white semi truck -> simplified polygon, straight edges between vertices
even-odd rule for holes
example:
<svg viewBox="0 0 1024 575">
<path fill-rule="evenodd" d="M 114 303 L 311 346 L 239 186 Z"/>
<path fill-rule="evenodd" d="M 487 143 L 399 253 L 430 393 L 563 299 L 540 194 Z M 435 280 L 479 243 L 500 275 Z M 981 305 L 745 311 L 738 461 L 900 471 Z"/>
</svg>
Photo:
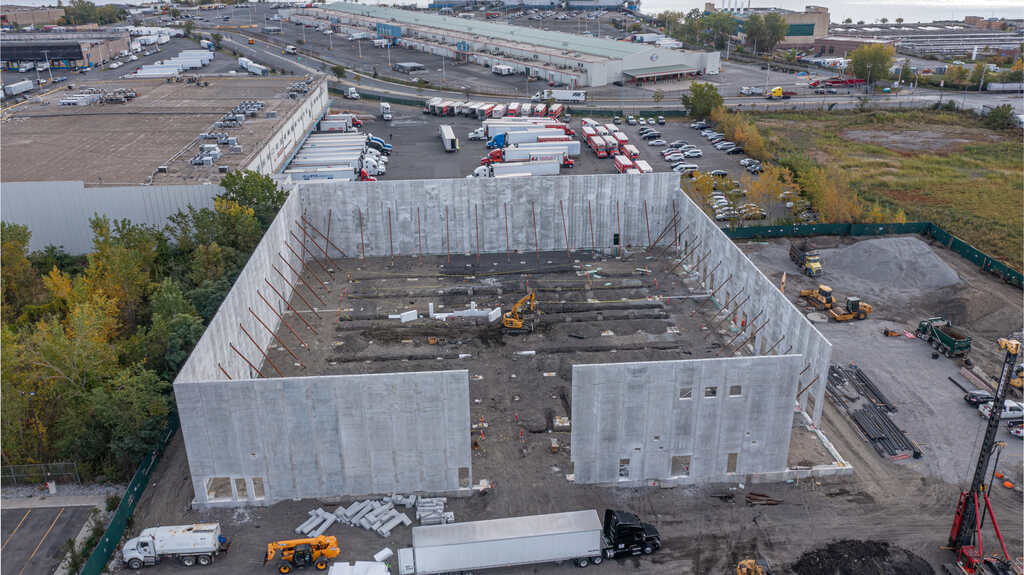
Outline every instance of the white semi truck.
<svg viewBox="0 0 1024 575">
<path fill-rule="evenodd" d="M 142 530 L 138 536 L 127 541 L 122 550 L 122 561 L 129 568 L 136 569 L 157 564 L 165 559 L 178 559 L 184 566 L 201 565 L 210 565 L 216 556 L 228 550 L 229 542 L 222 534 L 219 523 L 204 523 L 190 525 L 155 527 Z"/>
<path fill-rule="evenodd" d="M 596 509 L 552 514 L 507 518 L 432 526 L 413 527 L 413 547 L 398 550 L 399 575 L 429 575 L 441 573 L 461 572 L 553 562 L 573 561 L 578 567 L 601 563 L 606 559 L 634 555 L 651 554 L 660 548 L 660 536 L 654 526 L 643 523 L 631 513 L 606 509 L 603 526 Z"/>
<path fill-rule="evenodd" d="M 530 98 L 534 102 L 540 102 L 551 99 L 559 102 L 582 103 L 586 101 L 586 92 L 577 90 L 557 90 L 545 89 L 537 92 Z"/>
</svg>

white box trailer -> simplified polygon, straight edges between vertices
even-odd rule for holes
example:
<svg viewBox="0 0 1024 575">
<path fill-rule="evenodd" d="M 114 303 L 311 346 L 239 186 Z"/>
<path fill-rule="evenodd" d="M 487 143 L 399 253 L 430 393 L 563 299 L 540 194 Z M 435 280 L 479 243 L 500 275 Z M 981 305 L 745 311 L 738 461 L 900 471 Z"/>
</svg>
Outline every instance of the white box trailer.
<svg viewBox="0 0 1024 575">
<path fill-rule="evenodd" d="M 567 155 L 572 156 L 579 156 L 581 149 L 581 142 L 577 140 L 572 140 L 563 142 L 545 142 L 523 143 L 517 145 L 514 147 L 525 149 L 561 149 L 566 151 Z"/>
<path fill-rule="evenodd" d="M 651 165 L 647 161 L 643 160 L 639 160 L 635 161 L 636 168 L 642 173 L 651 173 L 654 171 Z"/>
<path fill-rule="evenodd" d="M 536 129 L 532 130 L 520 131 L 506 133 L 505 138 L 505 144 L 506 146 L 515 144 L 537 142 L 538 138 L 564 136 L 564 131 L 556 129 Z"/>
<path fill-rule="evenodd" d="M 459 150 L 459 143 L 457 138 L 454 133 L 454 131 L 450 125 L 440 125 L 439 130 L 439 134 L 443 144 L 444 150 L 447 152 L 455 152 Z"/>
<path fill-rule="evenodd" d="M 398 550 L 399 575 L 422 575 L 493 568 L 600 557 L 602 552 L 602 524 L 595 510 L 498 519 L 432 526 L 418 526 L 413 528 L 413 547 Z M 507 174 L 534 173 L 521 169 L 527 164 L 517 163 Z"/>
<path fill-rule="evenodd" d="M 578 90 L 557 90 L 545 89 L 537 92 L 530 98 L 534 102 L 541 102 L 545 100 L 553 99 L 559 102 L 582 103 L 586 101 L 586 92 Z"/>
<path fill-rule="evenodd" d="M 3 89 L 4 93 L 7 97 L 11 97 L 30 91 L 34 86 L 33 80 L 23 80 L 21 81 L 6 85 Z"/>
<path fill-rule="evenodd" d="M 122 550 L 122 560 L 129 568 L 136 569 L 158 563 L 163 559 L 178 558 L 184 565 L 189 566 L 196 564 L 205 565 L 211 564 L 217 554 L 227 550 L 227 539 L 222 537 L 219 523 L 204 523 L 190 525 L 158 527 L 143 529 L 138 536 L 127 541 Z"/>
</svg>

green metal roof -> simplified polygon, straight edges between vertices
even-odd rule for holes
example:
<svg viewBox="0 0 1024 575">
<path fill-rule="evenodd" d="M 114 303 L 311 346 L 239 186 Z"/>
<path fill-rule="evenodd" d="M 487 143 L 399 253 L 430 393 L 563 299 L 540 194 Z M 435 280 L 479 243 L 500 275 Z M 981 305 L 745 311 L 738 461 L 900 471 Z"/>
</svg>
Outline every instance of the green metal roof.
<svg viewBox="0 0 1024 575">
<path fill-rule="evenodd" d="M 375 6 L 340 2 L 330 4 L 324 7 L 337 11 L 395 21 L 399 24 L 425 26 L 549 48 L 554 50 L 576 52 L 613 59 L 621 58 L 651 50 L 650 45 L 542 30 L 487 21 L 470 20 L 431 13 L 411 11 L 382 6 Z"/>
</svg>

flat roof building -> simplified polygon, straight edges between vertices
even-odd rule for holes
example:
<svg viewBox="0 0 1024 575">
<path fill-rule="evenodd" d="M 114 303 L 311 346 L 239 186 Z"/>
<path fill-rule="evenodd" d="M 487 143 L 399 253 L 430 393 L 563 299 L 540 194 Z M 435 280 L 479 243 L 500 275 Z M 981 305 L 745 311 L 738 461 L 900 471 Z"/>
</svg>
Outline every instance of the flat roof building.
<svg viewBox="0 0 1024 575">
<path fill-rule="evenodd" d="M 5 5 L 0 12 L 0 25 L 7 26 L 17 25 L 22 27 L 52 25 L 58 24 L 61 19 L 65 16 L 64 8 L 59 7 L 55 8 L 43 7 L 26 7 Z"/>
<path fill-rule="evenodd" d="M 788 26 L 786 35 L 777 47 L 782 48 L 809 47 L 819 39 L 828 34 L 830 22 L 830 15 L 827 7 L 817 6 L 806 6 L 804 11 L 800 12 L 781 8 L 767 7 L 739 8 L 729 10 L 741 24 L 741 30 L 740 34 L 742 37 L 742 24 L 746 19 L 755 14 L 765 15 L 769 13 L 778 13 L 783 17 Z M 705 3 L 705 11 L 715 11 L 715 5 L 711 3 Z"/>
<path fill-rule="evenodd" d="M 323 9 L 304 9 L 297 12 L 335 21 L 340 24 L 373 30 L 379 37 L 392 38 L 401 46 L 480 65 L 508 65 L 517 74 L 524 74 L 573 87 L 599 86 L 639 76 L 648 77 L 651 70 L 663 76 L 718 74 L 720 67 L 719 53 L 672 50 L 650 45 L 541 30 L 489 21 L 472 20 L 380 6 L 334 2 Z"/>
<path fill-rule="evenodd" d="M 0 64 L 5 69 L 17 68 L 19 63 L 49 61 L 54 68 L 62 68 L 75 69 L 103 64 L 115 57 L 122 51 L 130 49 L 130 39 L 128 35 L 115 33 L 65 32 L 67 33 L 16 33 L 0 35 Z"/>
</svg>

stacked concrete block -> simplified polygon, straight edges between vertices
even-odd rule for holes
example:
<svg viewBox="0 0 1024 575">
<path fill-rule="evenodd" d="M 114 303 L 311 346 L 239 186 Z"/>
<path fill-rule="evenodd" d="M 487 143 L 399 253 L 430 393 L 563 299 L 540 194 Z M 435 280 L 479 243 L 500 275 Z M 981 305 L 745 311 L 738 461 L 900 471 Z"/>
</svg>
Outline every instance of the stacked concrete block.
<svg viewBox="0 0 1024 575">
<path fill-rule="evenodd" d="M 416 517 L 421 525 L 434 525 L 445 524 L 454 522 L 454 512 L 444 512 L 444 506 L 447 500 L 446 498 L 421 498 L 416 503 Z"/>
<path fill-rule="evenodd" d="M 317 537 L 325 533 L 330 526 L 339 521 L 339 519 L 336 514 L 326 512 L 322 508 L 318 508 L 309 512 L 310 518 L 295 529 L 296 533 L 303 534 L 309 537 Z"/>
</svg>

